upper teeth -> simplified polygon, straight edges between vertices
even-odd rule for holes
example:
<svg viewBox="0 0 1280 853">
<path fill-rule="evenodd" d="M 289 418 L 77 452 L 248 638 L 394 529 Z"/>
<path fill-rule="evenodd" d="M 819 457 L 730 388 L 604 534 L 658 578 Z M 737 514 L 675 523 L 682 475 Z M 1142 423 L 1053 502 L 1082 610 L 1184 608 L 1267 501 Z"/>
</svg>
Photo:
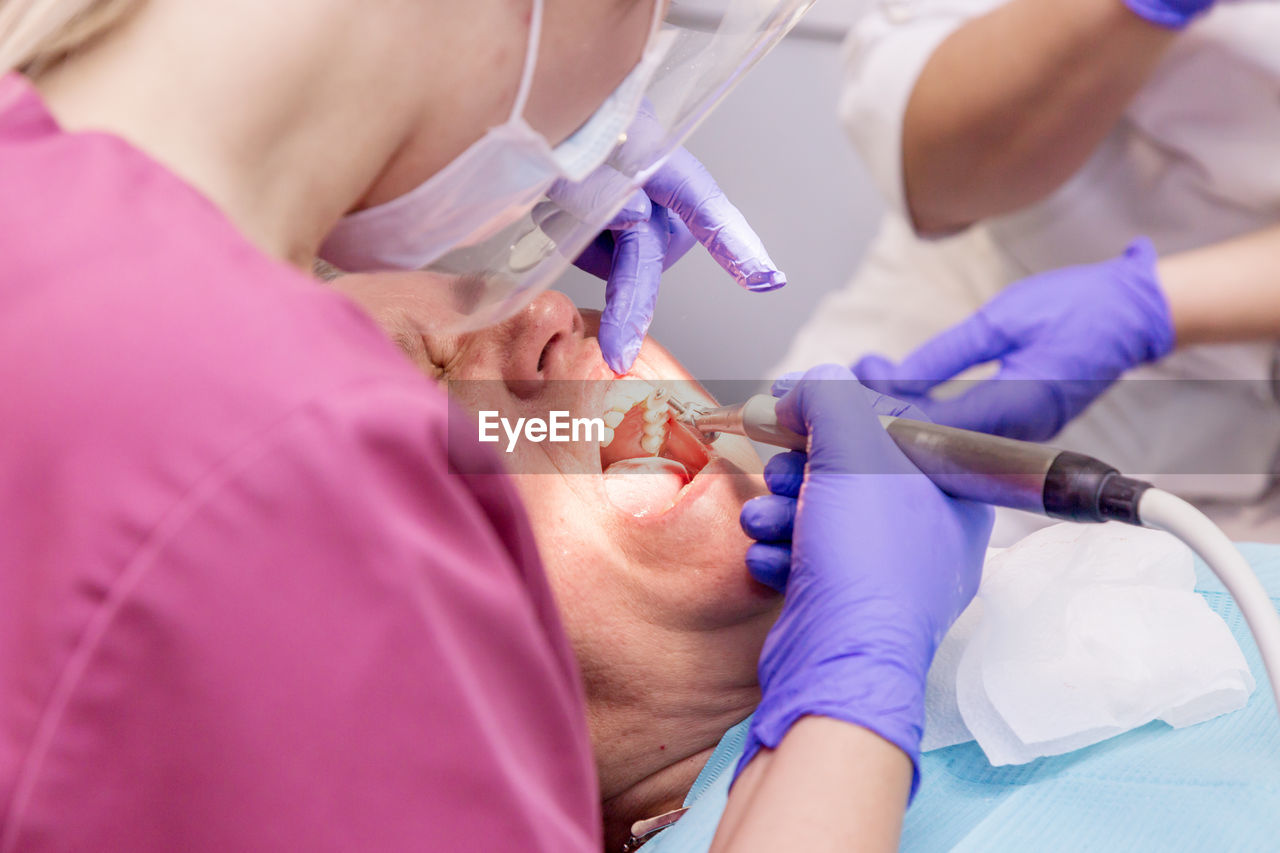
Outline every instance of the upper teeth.
<svg viewBox="0 0 1280 853">
<path fill-rule="evenodd" d="M 646 424 L 655 424 L 666 420 L 669 415 L 669 411 L 663 402 L 659 402 L 655 403 L 653 397 L 645 401 L 645 410 L 643 416 Z"/>
<path fill-rule="evenodd" d="M 606 411 L 617 411 L 624 414 L 635 405 L 653 394 L 657 390 L 649 383 L 642 380 L 627 379 L 616 381 L 612 383 L 606 395 L 604 407 Z"/>
<path fill-rule="evenodd" d="M 659 454 L 666 439 L 670 409 L 667 402 L 668 392 L 642 380 L 621 380 L 613 383 L 605 398 L 605 412 L 603 417 L 606 427 L 602 446 L 610 446 L 614 437 L 614 431 L 630 410 L 643 402 L 642 419 L 643 425 L 640 446 L 647 453 L 654 456 Z"/>
</svg>

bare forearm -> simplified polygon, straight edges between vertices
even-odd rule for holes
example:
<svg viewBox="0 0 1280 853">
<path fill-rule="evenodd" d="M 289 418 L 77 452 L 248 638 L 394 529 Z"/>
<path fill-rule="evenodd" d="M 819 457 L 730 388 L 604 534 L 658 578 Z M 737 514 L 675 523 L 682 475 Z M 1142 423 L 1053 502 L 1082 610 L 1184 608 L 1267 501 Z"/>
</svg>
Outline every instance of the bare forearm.
<svg viewBox="0 0 1280 853">
<path fill-rule="evenodd" d="M 1114 125 L 1176 34 L 1134 16 L 1119 0 L 1013 0 L 963 26 L 941 44 L 923 70 L 907 106 L 903 129 L 903 181 L 915 227 L 925 233 L 947 233 L 987 217 L 1014 210 L 1049 195 L 1078 169 Z"/>
<path fill-rule="evenodd" d="M 1158 276 L 1168 301 L 1178 346 L 1256 340 L 1280 340 L 1280 226 L 1274 226 L 1242 237 L 1164 258 L 1157 265 Z"/>
<path fill-rule="evenodd" d="M 789 850 L 822 851 L 896 851 L 913 773 L 911 761 L 899 748 L 863 728 L 826 717 L 804 717 L 791 728 L 777 750 L 760 752 L 735 783 L 713 844 L 712 853 Z"/>
</svg>

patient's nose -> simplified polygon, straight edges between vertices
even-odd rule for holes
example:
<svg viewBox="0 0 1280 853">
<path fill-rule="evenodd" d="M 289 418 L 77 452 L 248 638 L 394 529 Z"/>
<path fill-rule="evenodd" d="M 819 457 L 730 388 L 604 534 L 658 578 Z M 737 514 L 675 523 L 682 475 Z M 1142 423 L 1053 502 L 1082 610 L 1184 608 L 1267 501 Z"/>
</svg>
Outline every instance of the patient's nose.
<svg viewBox="0 0 1280 853">
<path fill-rule="evenodd" d="M 541 294 L 505 326 L 509 337 L 510 356 L 504 377 L 512 391 L 523 397 L 533 392 L 530 383 L 538 383 L 549 378 L 571 378 L 564 369 L 575 346 L 579 345 L 584 333 L 583 321 L 580 314 L 569 298 L 562 294 L 554 291 Z"/>
</svg>

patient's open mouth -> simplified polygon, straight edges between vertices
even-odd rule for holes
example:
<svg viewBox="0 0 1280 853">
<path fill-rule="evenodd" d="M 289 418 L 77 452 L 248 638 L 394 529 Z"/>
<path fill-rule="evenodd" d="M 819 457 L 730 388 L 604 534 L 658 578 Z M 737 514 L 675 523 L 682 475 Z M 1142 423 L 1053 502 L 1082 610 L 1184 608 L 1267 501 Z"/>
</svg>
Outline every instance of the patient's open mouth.
<svg viewBox="0 0 1280 853">
<path fill-rule="evenodd" d="M 710 457 L 706 448 L 694 431 L 675 421 L 661 389 L 641 380 L 621 380 L 614 383 L 606 396 L 604 418 L 608 430 L 600 448 L 602 470 L 609 499 L 619 508 L 635 516 L 649 516 L 665 512 L 678 502 L 688 484 L 706 465 Z"/>
</svg>

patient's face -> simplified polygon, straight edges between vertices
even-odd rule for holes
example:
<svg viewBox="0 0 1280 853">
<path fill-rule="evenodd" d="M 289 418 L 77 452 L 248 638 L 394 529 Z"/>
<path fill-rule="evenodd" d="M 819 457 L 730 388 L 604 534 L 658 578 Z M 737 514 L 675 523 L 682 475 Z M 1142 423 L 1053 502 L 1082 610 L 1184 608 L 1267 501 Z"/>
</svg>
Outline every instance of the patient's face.
<svg viewBox="0 0 1280 853">
<path fill-rule="evenodd" d="M 428 273 L 346 276 L 335 284 L 364 307 L 428 375 L 447 382 L 453 397 L 472 411 L 497 410 L 510 419 L 521 416 L 545 417 L 549 410 L 567 410 L 577 417 L 605 417 L 617 425 L 610 445 L 519 441 L 508 456 L 505 437 L 495 447 L 515 476 L 590 687 L 593 665 L 616 667 L 631 654 L 651 658 L 664 650 L 650 647 L 627 649 L 629 643 L 653 643 L 654 631 L 634 631 L 637 621 L 670 633 L 713 631 L 772 616 L 777 597 L 751 579 L 742 561 L 748 542 L 737 523 L 742 502 L 764 492 L 759 458 L 747 440 L 724 435 L 709 449 L 677 423 L 644 426 L 646 381 L 660 380 L 687 401 L 713 402 L 671 355 L 650 339 L 645 342 L 631 375 L 616 381 L 603 361 L 594 335 L 598 316 L 579 312 L 563 294 L 544 293 L 521 314 L 500 326 L 456 337 L 433 333 L 431 324 L 441 308 Z M 754 670 L 755 649 L 743 649 Z M 661 447 L 658 459 L 644 448 Z"/>
</svg>

